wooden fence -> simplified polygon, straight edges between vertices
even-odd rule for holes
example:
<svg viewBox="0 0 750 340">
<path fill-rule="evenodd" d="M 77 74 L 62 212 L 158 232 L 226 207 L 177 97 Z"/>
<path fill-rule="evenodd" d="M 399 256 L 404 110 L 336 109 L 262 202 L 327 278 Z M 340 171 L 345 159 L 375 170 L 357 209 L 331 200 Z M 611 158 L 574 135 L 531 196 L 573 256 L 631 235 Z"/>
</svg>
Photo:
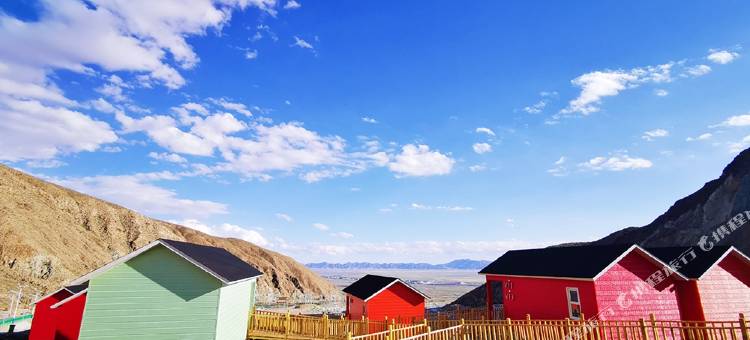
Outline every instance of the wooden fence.
<svg viewBox="0 0 750 340">
<path fill-rule="evenodd" d="M 345 339 L 358 340 L 446 340 L 450 339 L 465 340 L 718 340 L 750 340 L 749 324 L 742 313 L 736 321 L 711 321 L 705 322 L 656 320 L 653 315 L 646 319 L 626 321 L 604 320 L 586 320 L 582 314 L 581 320 L 532 320 L 529 316 L 524 320 L 470 320 L 426 319 L 419 323 L 398 323 L 394 320 L 387 321 L 359 320 L 348 320 L 341 318 L 302 316 L 258 311 L 251 315 L 248 332 L 248 339 L 324 339 L 341 340 Z"/>
<path fill-rule="evenodd" d="M 652 314 L 648 320 L 644 319 L 633 321 L 589 320 L 532 320 L 528 318 L 524 320 L 513 320 L 487 321 L 473 320 L 459 321 L 459 325 L 425 333 L 409 339 L 440 340 L 450 339 L 469 340 L 750 340 L 750 333 L 744 315 L 740 313 L 738 321 L 714 321 L 702 322 L 680 321 L 657 321 Z"/>
<path fill-rule="evenodd" d="M 389 330 L 386 331 L 356 336 L 347 335 L 347 339 L 352 340 L 398 340 L 407 339 L 422 334 L 428 333 L 430 330 L 428 326 L 424 323 L 411 326 L 404 326 L 399 328 L 392 325 L 389 326 Z"/>
<path fill-rule="evenodd" d="M 463 307 L 459 305 L 443 308 L 438 311 L 431 311 L 425 314 L 425 318 L 429 320 L 459 320 L 463 319 L 468 320 L 486 320 L 488 314 L 486 308 L 471 308 Z M 496 305 L 493 310 L 493 319 L 498 320 L 504 319 L 502 305 Z"/>
</svg>

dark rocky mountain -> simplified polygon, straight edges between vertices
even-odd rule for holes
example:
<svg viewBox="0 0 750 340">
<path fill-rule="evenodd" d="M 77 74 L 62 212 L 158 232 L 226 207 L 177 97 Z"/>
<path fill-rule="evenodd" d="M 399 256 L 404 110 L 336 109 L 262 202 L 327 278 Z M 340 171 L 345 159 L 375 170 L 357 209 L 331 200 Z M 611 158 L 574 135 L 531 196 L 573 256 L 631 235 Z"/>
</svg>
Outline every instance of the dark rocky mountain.
<svg viewBox="0 0 750 340">
<path fill-rule="evenodd" d="M 720 177 L 707 183 L 697 191 L 690 195 L 677 201 L 663 214 L 646 226 L 625 228 L 592 243 L 597 244 L 612 244 L 635 243 L 645 246 L 689 246 L 696 245 L 703 235 L 711 236 L 714 230 L 719 226 L 726 223 L 737 214 L 750 209 L 750 148 L 740 153 L 723 171 Z M 719 244 L 726 245 L 733 245 L 745 253 L 750 253 L 750 224 L 741 227 L 722 240 Z"/>
<path fill-rule="evenodd" d="M 713 232 L 720 226 L 726 223 L 736 215 L 750 209 L 750 148 L 740 153 L 723 171 L 720 177 L 706 183 L 694 193 L 675 202 L 668 210 L 646 226 L 625 228 L 589 244 L 637 244 L 648 247 L 669 246 L 696 246 L 703 236 L 707 236 L 713 242 Z M 746 254 L 750 254 L 750 222 L 733 232 L 716 244 L 721 245 L 733 245 Z M 468 306 L 483 306 L 484 302 L 485 287 L 482 285 L 456 300 L 453 304 L 460 304 Z M 586 243 L 569 243 L 556 246 L 575 246 Z"/>
<path fill-rule="evenodd" d="M 478 270 L 490 263 L 490 261 L 482 260 L 459 259 L 447 263 L 441 264 L 415 263 L 381 263 L 359 262 L 335 263 L 322 262 L 318 263 L 311 263 L 305 265 L 312 269 L 333 269 L 356 270 L 379 269 L 391 269 L 414 270 L 440 270 L 451 269 L 474 270 Z"/>
</svg>

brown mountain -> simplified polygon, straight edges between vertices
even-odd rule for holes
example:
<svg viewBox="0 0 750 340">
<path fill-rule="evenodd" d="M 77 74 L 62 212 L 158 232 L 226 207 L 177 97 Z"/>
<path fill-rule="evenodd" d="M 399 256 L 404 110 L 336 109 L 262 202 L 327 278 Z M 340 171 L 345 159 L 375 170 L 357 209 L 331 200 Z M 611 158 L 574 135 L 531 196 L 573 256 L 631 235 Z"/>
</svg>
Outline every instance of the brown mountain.
<svg viewBox="0 0 750 340">
<path fill-rule="evenodd" d="M 89 272 L 158 238 L 166 238 L 222 247 L 256 267 L 264 273 L 259 283 L 259 290 L 272 290 L 282 296 L 290 296 L 296 292 L 325 296 L 336 292 L 336 287 L 291 258 L 238 239 L 216 237 L 182 226 L 149 218 L 126 208 L 49 183 L 0 164 L 0 294 L 15 288 L 20 284 L 27 284 L 26 293 L 37 290 L 43 293 L 56 289 L 70 280 Z M 0 299 L 0 305 L 7 305 L 7 299 Z"/>
<path fill-rule="evenodd" d="M 720 177 L 707 183 L 701 188 L 692 194 L 675 202 L 668 210 L 646 226 L 638 227 L 629 227 L 615 232 L 589 244 L 637 244 L 648 247 L 661 246 L 695 246 L 704 234 L 710 237 L 713 231 L 739 213 L 750 209 L 750 148 L 740 153 L 723 171 Z M 735 246 L 746 254 L 750 254 L 750 222 L 725 238 L 718 244 Z M 483 306 L 485 290 L 482 286 L 457 299 L 454 303 L 475 306 Z M 557 246 L 576 246 L 584 243 L 571 243 Z"/>
</svg>

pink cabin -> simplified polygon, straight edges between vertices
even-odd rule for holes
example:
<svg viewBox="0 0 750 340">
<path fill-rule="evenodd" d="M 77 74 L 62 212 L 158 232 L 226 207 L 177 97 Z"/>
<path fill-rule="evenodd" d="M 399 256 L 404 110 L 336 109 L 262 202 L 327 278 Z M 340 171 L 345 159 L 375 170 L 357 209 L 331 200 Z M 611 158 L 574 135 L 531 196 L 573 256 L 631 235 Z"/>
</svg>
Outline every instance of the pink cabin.
<svg viewBox="0 0 750 340">
<path fill-rule="evenodd" d="M 614 320 L 634 320 L 646 317 L 652 313 L 660 320 L 735 320 L 739 313 L 750 313 L 750 259 L 733 247 L 715 247 L 707 252 L 697 247 L 693 249 L 694 256 L 684 256 L 690 247 L 642 248 L 638 246 L 613 245 L 609 246 L 590 246 L 562 247 L 509 251 L 479 272 L 487 278 L 487 307 L 494 305 L 491 282 L 500 282 L 502 290 L 504 317 L 522 319 L 529 315 L 535 319 L 578 319 L 582 316 Z M 669 270 L 669 262 L 676 270 Z"/>
</svg>

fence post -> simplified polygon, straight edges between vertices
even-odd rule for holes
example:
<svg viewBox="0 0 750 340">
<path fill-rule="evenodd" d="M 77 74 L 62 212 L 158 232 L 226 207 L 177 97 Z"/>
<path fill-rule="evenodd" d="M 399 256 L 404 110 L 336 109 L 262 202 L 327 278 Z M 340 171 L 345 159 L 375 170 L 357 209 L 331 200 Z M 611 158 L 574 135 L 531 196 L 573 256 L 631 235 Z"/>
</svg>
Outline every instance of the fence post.
<svg viewBox="0 0 750 340">
<path fill-rule="evenodd" d="M 565 319 L 565 323 L 566 335 L 572 340 L 571 327 L 570 319 L 568 318 Z"/>
<path fill-rule="evenodd" d="M 580 317 L 580 324 L 582 336 L 583 340 L 588 340 L 588 334 L 586 324 L 585 314 L 581 312 Z"/>
<path fill-rule="evenodd" d="M 739 314 L 739 319 L 742 336 L 742 340 L 750 340 L 750 332 L 748 332 L 747 324 L 746 322 L 745 315 L 742 313 Z"/>
<path fill-rule="evenodd" d="M 644 318 L 640 318 L 639 320 L 639 324 L 641 332 L 642 339 L 645 340 L 649 340 L 648 333 L 646 329 L 645 321 Z"/>
<path fill-rule="evenodd" d="M 389 340 L 394 340 L 393 333 L 393 325 L 391 324 L 392 325 L 387 325 L 388 329 L 388 333 L 386 339 Z"/>
<path fill-rule="evenodd" d="M 507 318 L 506 320 L 508 324 L 508 325 L 510 340 L 514 340 L 514 330 L 512 326 L 512 322 L 510 318 Z"/>
<path fill-rule="evenodd" d="M 656 319 L 654 313 L 650 313 L 649 317 L 651 326 L 652 328 L 653 339 L 655 340 L 659 340 L 659 335 L 658 335 Z"/>
<path fill-rule="evenodd" d="M 365 334 L 369 334 L 370 333 L 369 318 L 370 317 L 366 317 L 364 318 L 365 322 Z"/>
<path fill-rule="evenodd" d="M 329 318 L 327 313 L 324 313 L 323 318 L 323 339 L 327 339 L 329 331 Z"/>
<path fill-rule="evenodd" d="M 348 333 L 347 331 L 346 340 L 351 340 L 352 336 L 352 332 L 350 330 Z"/>
<path fill-rule="evenodd" d="M 285 336 L 287 339 L 290 333 L 290 328 L 291 322 L 290 313 L 287 311 L 285 318 Z"/>
<path fill-rule="evenodd" d="M 526 314 L 526 339 L 532 339 L 533 334 L 533 330 L 531 326 L 531 318 L 530 314 Z"/>
</svg>

